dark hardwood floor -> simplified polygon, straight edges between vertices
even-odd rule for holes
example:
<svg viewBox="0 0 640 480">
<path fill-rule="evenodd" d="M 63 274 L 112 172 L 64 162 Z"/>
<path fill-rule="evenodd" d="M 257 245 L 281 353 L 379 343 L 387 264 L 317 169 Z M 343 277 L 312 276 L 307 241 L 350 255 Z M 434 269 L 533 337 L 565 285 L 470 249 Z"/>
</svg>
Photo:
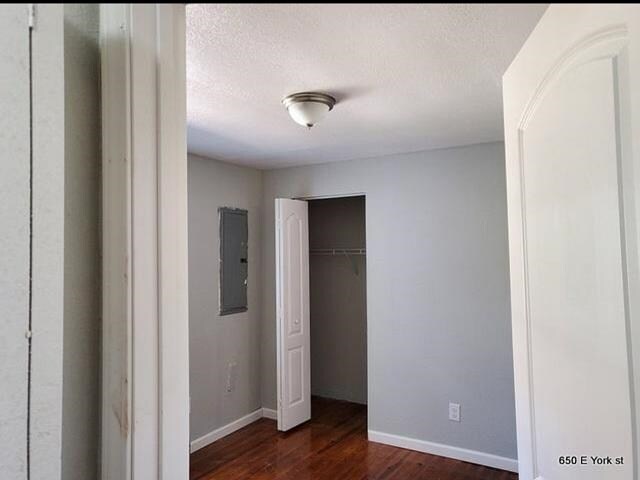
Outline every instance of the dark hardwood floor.
<svg viewBox="0 0 640 480">
<path fill-rule="evenodd" d="M 275 420 L 262 419 L 196 452 L 191 455 L 191 480 L 272 480 L 366 480 L 376 479 L 383 480 L 517 480 L 516 474 L 459 461 L 398 448 L 367 441 L 366 416 L 366 406 L 333 400 L 314 398 L 312 405 L 312 420 L 286 433 L 277 432 Z"/>
</svg>

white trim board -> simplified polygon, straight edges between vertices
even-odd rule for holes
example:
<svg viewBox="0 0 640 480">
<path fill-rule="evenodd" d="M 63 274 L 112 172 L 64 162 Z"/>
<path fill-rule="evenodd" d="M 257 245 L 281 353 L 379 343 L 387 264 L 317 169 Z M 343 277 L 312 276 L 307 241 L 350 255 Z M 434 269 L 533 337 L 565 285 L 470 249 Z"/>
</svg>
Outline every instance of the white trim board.
<svg viewBox="0 0 640 480">
<path fill-rule="evenodd" d="M 192 453 L 248 425 L 262 418 L 263 418 L 263 409 L 260 408 L 240 418 L 194 440 L 190 444 L 190 452 Z"/>
<path fill-rule="evenodd" d="M 133 480 L 142 478 L 184 480 L 189 478 L 189 413 L 188 356 L 187 187 L 186 121 L 185 12 L 184 4 L 103 4 L 100 8 L 102 111 L 102 195 L 103 257 L 102 300 L 103 304 L 102 363 L 101 480 Z"/>
<path fill-rule="evenodd" d="M 368 435 L 369 441 L 375 442 L 398 447 L 468 462 L 518 473 L 518 461 L 513 459 L 476 451 L 442 444 L 395 435 L 377 431 L 369 430 Z"/>
<path fill-rule="evenodd" d="M 276 410 L 265 408 L 260 408 L 246 415 L 194 440 L 190 444 L 190 452 L 192 453 L 254 422 L 262 418 L 273 420 L 277 420 L 277 414 Z"/>
</svg>

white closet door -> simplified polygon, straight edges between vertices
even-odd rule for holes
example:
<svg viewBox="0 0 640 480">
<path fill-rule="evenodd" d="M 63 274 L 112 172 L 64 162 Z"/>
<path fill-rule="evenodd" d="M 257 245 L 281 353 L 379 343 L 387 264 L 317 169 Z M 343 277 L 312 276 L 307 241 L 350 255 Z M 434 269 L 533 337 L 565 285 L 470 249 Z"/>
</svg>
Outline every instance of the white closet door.
<svg viewBox="0 0 640 480">
<path fill-rule="evenodd" d="M 26 4 L 4 5 L 0 17 L 0 68 L 2 72 L 0 76 L 0 146 L 2 153 L 0 180 L 0 229 L 2 233 L 2 251 L 0 258 L 0 471 L 0 477 L 20 480 L 27 479 L 28 339 L 24 336 L 28 328 L 29 307 L 30 209 L 30 125 L 29 30 Z"/>
<path fill-rule="evenodd" d="M 288 430 L 310 419 L 311 415 L 310 386 L 309 266 L 308 239 L 308 217 L 307 202 L 287 199 L 275 199 L 276 217 L 276 260 L 277 358 L 278 416 L 278 429 L 282 431 Z"/>
<path fill-rule="evenodd" d="M 638 478 L 637 410 L 640 338 L 640 295 L 638 251 L 640 200 L 640 6 L 627 5 L 551 5 L 505 75 L 504 95 L 513 335 L 520 480 L 629 480 Z M 603 457 L 602 464 L 596 464 L 592 456 Z"/>
</svg>

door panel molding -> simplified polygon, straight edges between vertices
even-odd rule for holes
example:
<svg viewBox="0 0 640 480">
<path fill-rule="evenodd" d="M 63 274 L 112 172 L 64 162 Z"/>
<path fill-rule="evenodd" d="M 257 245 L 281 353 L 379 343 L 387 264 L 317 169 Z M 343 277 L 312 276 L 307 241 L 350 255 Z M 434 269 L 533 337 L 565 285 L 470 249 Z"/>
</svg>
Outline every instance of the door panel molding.
<svg viewBox="0 0 640 480">
<path fill-rule="evenodd" d="M 640 183 L 640 123 L 635 113 L 640 112 L 640 48 L 640 7 L 629 5 L 551 5 L 504 76 L 505 137 L 513 330 L 519 469 L 522 480 L 554 476 L 540 467 L 539 455 L 550 455 L 536 445 L 538 417 L 549 412 L 540 409 L 535 379 L 543 380 L 547 389 L 552 383 L 545 377 L 534 377 L 536 363 L 533 337 L 539 326 L 533 325 L 531 280 L 532 268 L 536 270 L 540 285 L 540 263 L 529 264 L 533 246 L 528 244 L 532 218 L 536 218 L 539 225 L 542 204 L 531 193 L 526 181 L 534 171 L 540 179 L 542 164 L 532 164 L 531 138 L 541 144 L 558 141 L 561 148 L 567 148 L 568 141 L 562 141 L 562 124 L 546 138 L 541 132 L 539 121 L 537 136 L 530 128 L 538 113 L 548 95 L 554 94 L 557 102 L 556 88 L 572 89 L 565 77 L 597 71 L 599 76 L 586 78 L 584 83 L 575 83 L 580 89 L 598 85 L 607 88 L 599 91 L 607 95 L 607 111 L 613 111 L 610 124 L 601 117 L 583 125 L 606 125 L 605 133 L 608 163 L 601 156 L 599 165 L 606 170 L 607 206 L 605 211 L 608 224 L 618 231 L 606 236 L 610 246 L 619 241 L 618 266 L 607 271 L 611 274 L 617 267 L 620 272 L 616 277 L 618 297 L 603 293 L 606 298 L 617 299 L 616 330 L 617 360 L 628 373 L 628 381 L 616 380 L 616 386 L 628 385 L 628 409 L 624 407 L 631 424 L 630 440 L 623 440 L 619 446 L 630 449 L 628 463 L 633 463 L 633 478 L 638 478 L 638 395 L 640 355 L 634 341 L 640 332 L 640 265 L 638 258 L 640 198 L 638 194 Z M 568 103 L 546 111 L 546 115 L 571 115 Z M 538 259 L 544 248 L 539 241 L 535 246 Z M 570 168 L 581 168 L 574 154 Z M 541 150 L 536 147 L 536 152 L 559 152 L 563 150 Z M 578 130 L 567 125 L 574 137 Z M 580 325 L 573 319 L 569 329 Z M 572 210 L 564 206 L 562 215 Z M 598 259 L 616 258 L 598 255 Z M 601 149 L 602 143 L 591 143 Z M 560 139 L 551 139 L 556 132 Z M 627 403 L 626 395 L 620 399 Z M 594 388 L 598 388 L 594 377 Z"/>
<path fill-rule="evenodd" d="M 619 55 L 621 51 L 628 43 L 628 31 L 626 25 L 622 24 L 608 27 L 590 34 L 567 49 L 556 61 L 543 78 L 525 107 L 518 127 L 518 131 L 524 131 L 531 117 L 546 94 L 556 81 L 569 70 L 583 63 L 601 58 L 613 58 Z"/>
<path fill-rule="evenodd" d="M 618 80 L 618 59 L 628 44 L 628 33 L 625 25 L 616 25 L 591 34 L 575 44 L 562 55 L 544 78 L 528 103 L 518 126 L 518 164 L 520 175 L 520 185 L 521 199 L 520 212 L 522 220 L 523 278 L 526 330 L 526 348 L 528 360 L 528 369 L 529 389 L 528 394 L 531 426 L 530 433 L 534 476 L 539 470 L 537 454 L 534 373 L 533 368 L 534 364 L 532 340 L 532 324 L 529 285 L 530 287 L 527 238 L 527 215 L 525 169 L 525 138 L 528 126 L 547 95 L 562 78 L 575 69 L 588 63 L 606 60 L 610 60 L 614 75 L 614 79 Z M 627 329 L 628 367 L 632 379 L 633 377 L 633 357 L 631 345 L 630 319 L 628 302 L 629 294 L 625 247 L 623 242 L 622 264 L 625 302 L 625 314 Z M 634 385 L 633 380 L 630 384 L 630 396 L 631 416 L 633 423 L 633 433 L 632 442 L 635 453 L 637 449 L 637 435 L 635 425 L 636 421 Z M 622 194 L 622 184 L 619 183 L 620 195 L 619 202 L 621 239 L 625 238 L 624 233 L 625 229 L 624 204 Z M 623 178 L 622 157 L 618 147 L 617 166 L 619 181 Z M 620 104 L 616 101 L 616 127 L 620 126 Z M 615 99 L 620 98 L 619 86 L 616 82 L 614 86 Z M 618 146 L 623 142 L 617 128 Z M 638 462 L 634 457 L 634 465 Z"/>
</svg>

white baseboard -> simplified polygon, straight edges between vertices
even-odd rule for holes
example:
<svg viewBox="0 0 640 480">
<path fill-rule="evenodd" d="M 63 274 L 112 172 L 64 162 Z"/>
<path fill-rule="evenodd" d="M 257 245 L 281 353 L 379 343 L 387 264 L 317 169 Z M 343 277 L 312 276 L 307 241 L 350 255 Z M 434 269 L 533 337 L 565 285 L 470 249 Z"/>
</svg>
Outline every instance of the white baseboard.
<svg viewBox="0 0 640 480">
<path fill-rule="evenodd" d="M 263 418 L 265 418 L 273 420 L 277 420 L 277 411 L 272 409 L 264 408 L 262 410 L 262 414 Z"/>
<path fill-rule="evenodd" d="M 518 473 L 518 460 L 462 448 L 395 435 L 369 429 L 368 434 L 369 441 L 390 445 L 431 454 L 460 460 Z M 277 420 L 277 410 L 261 408 L 224 426 L 217 429 L 191 442 L 190 450 L 192 453 L 262 418 Z"/>
<path fill-rule="evenodd" d="M 263 417 L 263 409 L 261 408 L 253 412 L 215 430 L 203 436 L 192 441 L 190 445 L 190 452 L 192 453 L 238 430 L 258 420 Z"/>
<path fill-rule="evenodd" d="M 518 473 L 518 464 L 517 460 L 509 458 L 447 445 L 421 440 L 370 430 L 368 430 L 368 438 L 370 441 L 422 452 L 455 459 Z"/>
<path fill-rule="evenodd" d="M 262 418 L 277 420 L 277 411 L 272 409 L 265 408 L 261 408 L 224 426 L 217 429 L 197 439 L 193 440 L 190 444 L 190 452 L 192 453 L 228 435 Z"/>
</svg>

